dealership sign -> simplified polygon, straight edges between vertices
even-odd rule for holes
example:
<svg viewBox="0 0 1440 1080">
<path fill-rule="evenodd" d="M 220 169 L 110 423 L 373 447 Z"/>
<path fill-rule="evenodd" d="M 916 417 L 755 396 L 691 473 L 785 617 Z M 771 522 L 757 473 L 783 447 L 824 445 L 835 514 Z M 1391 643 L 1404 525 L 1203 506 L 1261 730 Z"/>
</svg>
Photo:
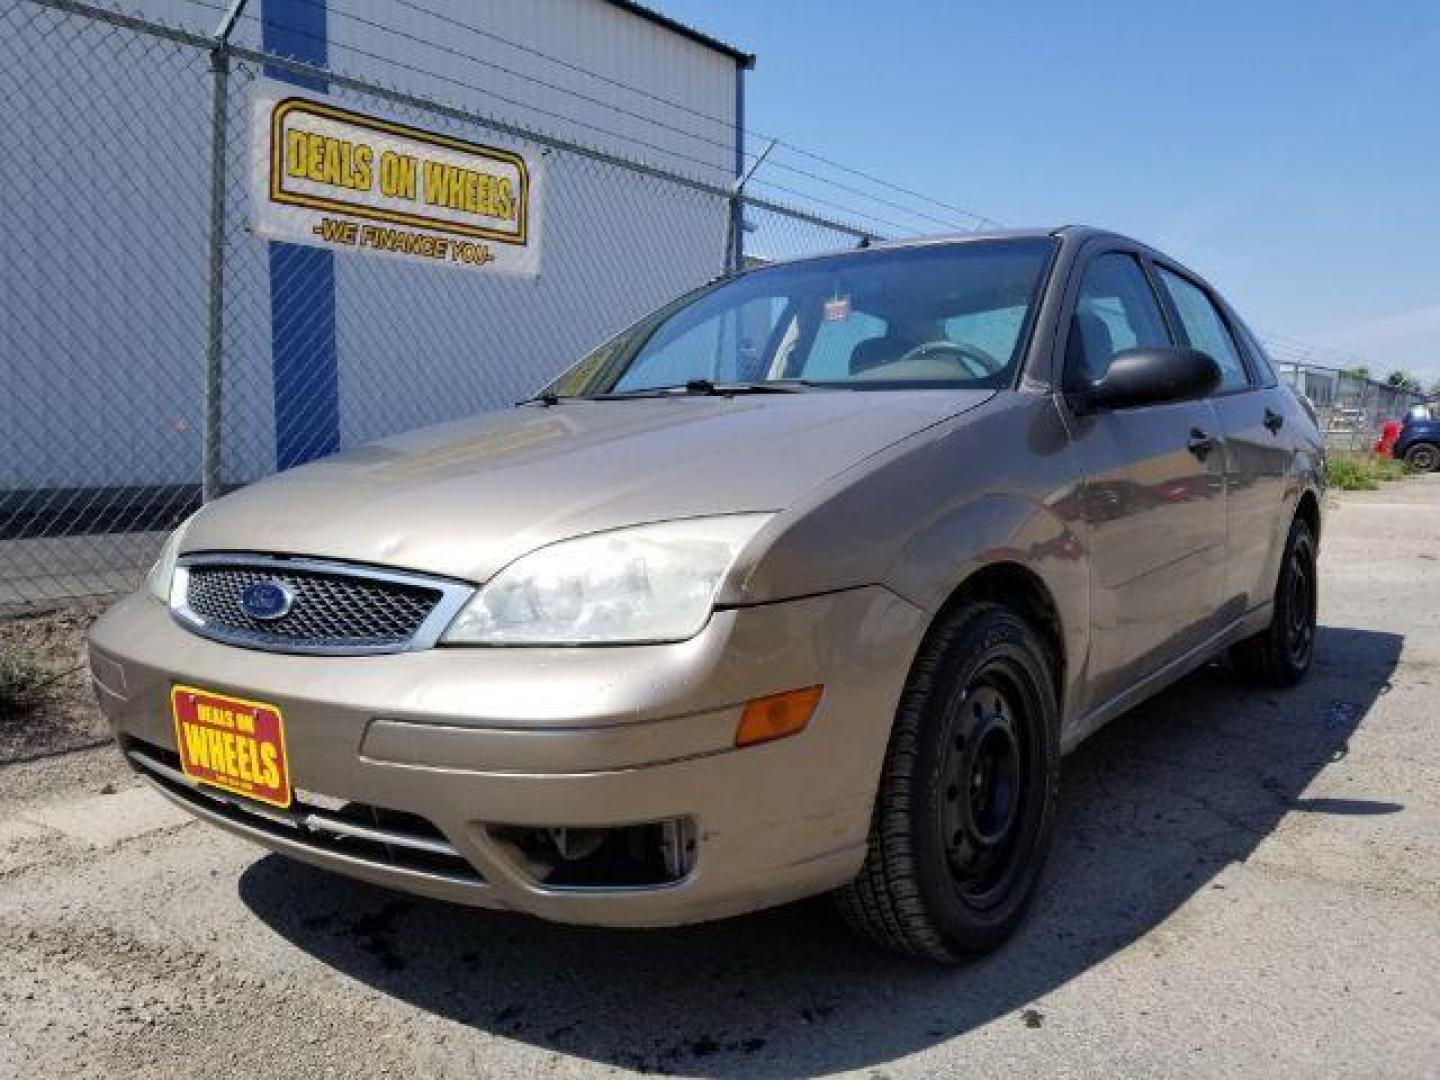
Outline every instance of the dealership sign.
<svg viewBox="0 0 1440 1080">
<path fill-rule="evenodd" d="M 261 80 L 254 94 L 252 161 L 255 181 L 255 231 L 268 238 L 349 251 L 418 260 L 446 266 L 533 276 L 539 273 L 537 171 L 536 155 L 480 144 L 335 106 L 323 96 L 297 93 L 293 86 Z"/>
</svg>

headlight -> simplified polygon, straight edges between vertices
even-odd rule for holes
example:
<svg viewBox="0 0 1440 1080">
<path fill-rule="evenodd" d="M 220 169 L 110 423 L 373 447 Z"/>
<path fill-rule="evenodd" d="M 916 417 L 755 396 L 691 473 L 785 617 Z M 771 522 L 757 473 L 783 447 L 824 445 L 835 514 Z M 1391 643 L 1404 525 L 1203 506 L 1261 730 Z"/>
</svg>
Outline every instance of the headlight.
<svg viewBox="0 0 1440 1080">
<path fill-rule="evenodd" d="M 658 642 L 684 640 L 699 632 L 707 620 L 721 582 L 742 548 L 769 519 L 769 514 L 738 514 L 630 527 L 559 542 L 521 557 L 494 577 L 457 616 L 443 637 L 445 643 L 514 645 Z"/>
<path fill-rule="evenodd" d="M 146 586 L 150 596 L 168 605 L 179 550 L 192 519 L 192 515 L 169 535 L 156 562 L 147 575 Z"/>
</svg>

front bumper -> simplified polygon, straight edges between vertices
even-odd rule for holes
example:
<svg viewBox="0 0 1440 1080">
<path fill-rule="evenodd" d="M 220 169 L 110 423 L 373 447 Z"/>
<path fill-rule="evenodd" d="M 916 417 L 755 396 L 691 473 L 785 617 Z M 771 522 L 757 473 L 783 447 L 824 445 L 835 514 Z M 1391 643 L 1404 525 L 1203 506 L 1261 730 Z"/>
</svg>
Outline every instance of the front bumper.
<svg viewBox="0 0 1440 1080">
<path fill-rule="evenodd" d="M 142 594 L 120 602 L 91 632 L 91 664 L 97 695 L 122 747 L 161 791 L 203 818 L 297 858 L 382 884 L 445 899 L 522 911 L 558 921 L 603 925 L 668 925 L 731 915 L 826 890 L 852 878 L 863 859 L 875 791 L 896 704 L 927 622 L 922 612 L 880 587 L 868 587 L 820 597 L 717 612 L 698 637 L 679 644 L 596 648 L 445 648 L 378 656 L 290 656 L 246 650 L 202 639 L 177 625 L 166 609 Z M 195 789 L 165 767 L 176 746 L 168 700 L 176 682 L 276 704 L 283 711 L 292 783 L 298 791 L 424 819 L 470 873 L 453 873 L 439 860 L 389 858 L 384 840 L 339 837 L 318 813 L 319 832 L 265 815 L 265 808 Z M 682 880 L 647 888 L 623 885 L 548 886 L 503 835 L 507 827 L 585 829 L 626 826 L 680 819 L 692 826 L 693 862 Z M 753 698 L 816 684 L 825 686 L 820 705 L 803 733 L 736 751 L 732 741 L 744 702 Z"/>
</svg>

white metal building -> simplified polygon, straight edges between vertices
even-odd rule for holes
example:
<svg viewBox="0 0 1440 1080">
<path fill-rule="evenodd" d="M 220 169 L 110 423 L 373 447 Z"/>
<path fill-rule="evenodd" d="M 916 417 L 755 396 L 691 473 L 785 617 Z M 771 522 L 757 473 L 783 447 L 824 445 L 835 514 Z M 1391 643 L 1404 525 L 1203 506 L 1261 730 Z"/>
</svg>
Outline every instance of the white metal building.
<svg viewBox="0 0 1440 1080">
<path fill-rule="evenodd" d="M 72 13 L 46 11 L 26 18 L 34 40 L 14 41 L 0 93 L 19 92 L 42 151 L 3 155 L 0 239 L 13 255 L 0 263 L 7 329 L 0 329 L 0 493 L 196 487 L 202 453 L 210 183 L 210 76 L 204 51 L 107 27 L 93 32 Z M 241 62 L 231 74 L 224 266 L 223 482 L 228 486 L 385 434 L 511 403 L 638 315 L 718 272 L 729 213 L 723 199 L 550 146 L 526 143 L 544 157 L 541 272 L 532 280 L 490 279 L 348 252 L 288 261 L 248 229 L 247 90 L 263 73 Z M 520 145 L 516 137 L 458 117 L 469 113 L 724 187 L 738 174 L 743 140 L 743 74 L 754 58 L 628 0 L 248 0 L 231 40 L 458 111 L 445 117 L 335 81 L 315 84 L 286 71 L 265 72 L 346 104 L 502 146 Z M 124 10 L 194 35 L 212 35 L 218 12 L 189 0 L 145 0 Z"/>
</svg>

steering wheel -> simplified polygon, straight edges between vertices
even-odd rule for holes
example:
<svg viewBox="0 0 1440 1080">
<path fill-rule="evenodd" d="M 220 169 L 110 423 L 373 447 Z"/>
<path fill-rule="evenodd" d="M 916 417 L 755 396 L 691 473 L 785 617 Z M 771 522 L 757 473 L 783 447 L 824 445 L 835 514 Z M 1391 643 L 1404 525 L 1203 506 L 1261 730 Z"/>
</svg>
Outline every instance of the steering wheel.
<svg viewBox="0 0 1440 1080">
<path fill-rule="evenodd" d="M 933 357 L 950 359 L 960 366 L 968 368 L 979 367 L 978 371 L 968 372 L 977 377 L 994 375 L 1005 367 L 993 356 L 977 346 L 947 339 L 940 339 L 916 346 L 901 356 L 895 363 L 901 363 Z"/>
</svg>

